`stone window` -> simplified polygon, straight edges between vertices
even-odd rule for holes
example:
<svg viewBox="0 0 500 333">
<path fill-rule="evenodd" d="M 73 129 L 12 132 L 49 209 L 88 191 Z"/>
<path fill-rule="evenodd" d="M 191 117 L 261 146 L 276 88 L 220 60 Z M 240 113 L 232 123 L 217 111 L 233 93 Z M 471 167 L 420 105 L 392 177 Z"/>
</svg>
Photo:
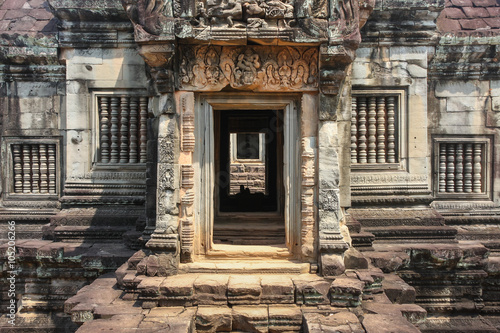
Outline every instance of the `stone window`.
<svg viewBox="0 0 500 333">
<path fill-rule="evenodd" d="M 146 162 L 147 136 L 146 128 L 147 126 L 147 108 L 148 98 L 143 96 L 134 96 L 126 95 L 110 94 L 108 95 L 96 95 L 97 113 L 97 117 L 96 121 L 98 129 L 97 139 L 96 137 L 97 147 L 96 162 L 103 164 L 134 164 Z"/>
<path fill-rule="evenodd" d="M 59 191 L 58 162 L 58 143 L 56 139 L 52 140 L 42 139 L 6 139 L 6 145 L 9 153 L 8 155 L 9 161 L 6 172 L 8 183 L 8 190 L 6 194 L 8 196 L 37 195 L 44 196 L 57 196 Z"/>
<path fill-rule="evenodd" d="M 355 90 L 352 94 L 351 135 L 351 161 L 353 169 L 399 169 L 402 155 L 401 148 L 405 145 L 401 142 L 403 129 L 401 125 L 404 123 L 405 96 L 404 91 L 396 90 Z"/>
<path fill-rule="evenodd" d="M 478 198 L 483 199 L 488 198 L 490 190 L 489 182 L 490 178 L 490 140 L 485 137 L 476 137 L 472 138 L 435 138 L 434 143 L 434 175 L 435 192 L 437 197 L 463 199 Z"/>
</svg>

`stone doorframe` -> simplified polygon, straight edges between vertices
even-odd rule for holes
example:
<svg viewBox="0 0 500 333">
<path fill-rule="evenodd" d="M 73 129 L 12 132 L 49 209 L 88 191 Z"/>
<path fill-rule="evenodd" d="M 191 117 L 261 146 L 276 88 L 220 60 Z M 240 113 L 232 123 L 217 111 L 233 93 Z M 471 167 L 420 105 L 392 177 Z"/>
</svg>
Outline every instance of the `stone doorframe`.
<svg viewBox="0 0 500 333">
<path fill-rule="evenodd" d="M 302 233 L 300 214 L 301 173 L 300 148 L 301 129 L 300 94 L 286 94 L 244 93 L 213 93 L 209 94 L 199 94 L 196 99 L 195 110 L 195 147 L 193 157 L 193 163 L 195 174 L 194 224 L 195 228 L 194 251 L 195 255 L 208 257 L 222 254 L 213 243 L 214 203 L 215 168 L 214 147 L 214 110 L 284 110 L 284 138 L 283 179 L 285 194 L 285 205 L 284 214 L 286 238 L 286 246 L 288 250 L 286 257 L 301 259 L 299 250 L 302 241 L 299 235 Z"/>
</svg>

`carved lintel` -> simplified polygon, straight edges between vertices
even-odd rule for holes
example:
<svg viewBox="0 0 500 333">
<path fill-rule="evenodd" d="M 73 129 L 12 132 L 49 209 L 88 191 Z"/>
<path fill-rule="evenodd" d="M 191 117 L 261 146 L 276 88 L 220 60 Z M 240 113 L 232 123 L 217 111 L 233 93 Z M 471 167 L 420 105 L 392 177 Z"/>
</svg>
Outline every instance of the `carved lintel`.
<svg viewBox="0 0 500 333">
<path fill-rule="evenodd" d="M 228 85 L 234 89 L 261 91 L 317 91 L 318 83 L 318 48 L 302 47 L 232 46 L 225 47 L 200 45 L 202 46 L 185 46 L 181 48 L 181 58 L 179 70 L 179 89 L 194 91 L 219 91 Z"/>
</svg>

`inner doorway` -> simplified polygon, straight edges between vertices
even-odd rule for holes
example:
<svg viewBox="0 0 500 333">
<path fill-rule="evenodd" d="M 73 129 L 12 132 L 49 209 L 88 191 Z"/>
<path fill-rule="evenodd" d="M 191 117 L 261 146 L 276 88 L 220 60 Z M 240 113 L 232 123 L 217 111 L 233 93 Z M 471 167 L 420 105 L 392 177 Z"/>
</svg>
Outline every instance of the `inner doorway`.
<svg viewBox="0 0 500 333">
<path fill-rule="evenodd" d="M 213 244 L 250 245 L 284 245 L 286 241 L 284 216 L 285 198 L 283 179 L 283 150 L 284 145 L 283 120 L 283 110 L 214 110 L 214 152 L 215 162 L 214 211 Z"/>
</svg>

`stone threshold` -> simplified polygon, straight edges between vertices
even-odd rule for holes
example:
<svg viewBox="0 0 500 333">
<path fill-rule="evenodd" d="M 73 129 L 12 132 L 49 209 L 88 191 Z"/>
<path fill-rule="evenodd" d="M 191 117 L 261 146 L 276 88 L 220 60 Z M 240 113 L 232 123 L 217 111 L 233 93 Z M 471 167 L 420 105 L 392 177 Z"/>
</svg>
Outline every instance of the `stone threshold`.
<svg viewBox="0 0 500 333">
<path fill-rule="evenodd" d="M 192 263 L 180 264 L 179 269 L 179 274 L 207 273 L 216 274 L 302 274 L 310 272 L 310 263 L 302 263 L 285 260 L 276 260 L 265 262 L 261 260 L 236 260 L 210 260 Z"/>
<path fill-rule="evenodd" d="M 241 259 L 245 260 L 252 259 L 283 259 L 290 258 L 292 255 L 289 249 L 284 245 L 239 245 L 217 244 L 213 244 L 206 256 L 207 259 L 216 259 L 220 258 L 229 259 Z"/>
</svg>

